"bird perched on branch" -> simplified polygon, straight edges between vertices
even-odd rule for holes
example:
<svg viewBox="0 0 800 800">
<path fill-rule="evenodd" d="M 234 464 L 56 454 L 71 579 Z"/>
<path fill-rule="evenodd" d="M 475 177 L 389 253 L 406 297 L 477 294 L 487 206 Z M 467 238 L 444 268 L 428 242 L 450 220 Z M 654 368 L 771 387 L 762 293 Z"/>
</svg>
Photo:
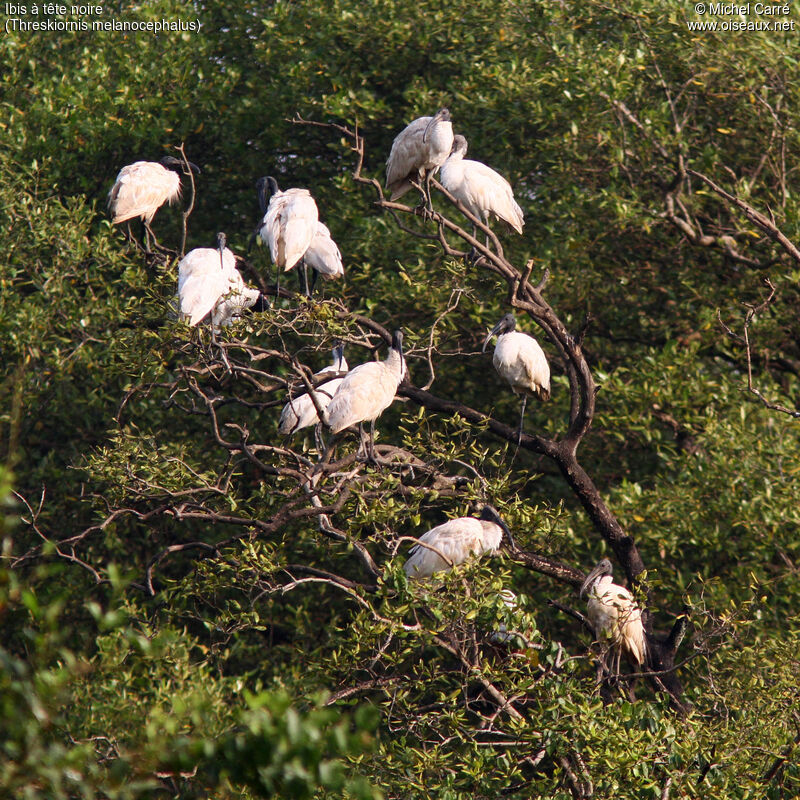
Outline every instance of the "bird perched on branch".
<svg viewBox="0 0 800 800">
<path fill-rule="evenodd" d="M 357 423 L 361 426 L 361 437 L 363 442 L 363 421 L 371 421 L 368 455 L 374 462 L 374 437 L 375 421 L 394 400 L 398 387 L 407 373 L 402 349 L 403 335 L 398 329 L 393 335 L 391 347 L 385 361 L 364 363 L 352 369 L 345 377 L 328 405 L 322 420 L 335 434 Z"/>
<path fill-rule="evenodd" d="M 319 422 L 318 412 L 313 400 L 307 392 L 291 400 L 283 407 L 279 424 L 279 432 L 284 435 L 292 434 L 304 428 Z M 320 410 L 324 412 L 343 380 L 342 376 L 321 383 L 313 392 Z M 328 374 L 346 373 L 348 369 L 343 346 L 339 345 L 332 350 L 333 360 L 331 364 L 315 374 L 316 379 Z"/>
<path fill-rule="evenodd" d="M 522 210 L 514 199 L 512 188 L 508 181 L 497 172 L 481 162 L 463 159 L 467 152 L 467 140 L 462 135 L 455 135 L 451 153 L 441 168 L 440 180 L 443 186 L 477 218 L 487 225 L 491 216 L 505 222 L 522 235 L 524 222 Z M 473 225 L 473 236 L 476 237 L 476 229 Z M 485 241 L 488 248 L 488 233 Z"/>
<path fill-rule="evenodd" d="M 545 354 L 534 337 L 516 330 L 516 321 L 514 315 L 509 313 L 504 316 L 488 335 L 483 344 L 483 352 L 494 335 L 498 336 L 493 355 L 493 364 L 498 374 L 510 384 L 513 392 L 522 396 L 522 403 L 519 427 L 518 444 L 521 440 L 525 408 L 528 396 L 535 396 L 545 401 L 550 398 L 550 370 Z"/>
<path fill-rule="evenodd" d="M 412 182 L 425 183 L 423 193 L 428 209 L 432 210 L 430 195 L 430 179 L 448 158 L 453 144 L 453 134 L 449 110 L 443 107 L 432 117 L 424 116 L 414 120 L 402 131 L 394 139 L 386 167 L 386 187 L 391 200 L 398 199 L 412 188 Z"/>
<path fill-rule="evenodd" d="M 246 285 L 236 267 L 235 255 L 226 246 L 227 241 L 224 233 L 218 233 L 216 238 L 217 248 L 194 248 L 179 262 L 178 293 L 181 314 L 185 317 L 190 325 L 194 326 L 210 315 L 213 331 L 224 325 L 228 325 L 245 310 L 264 311 L 268 306 L 268 301 L 259 291 Z"/>
<path fill-rule="evenodd" d="M 595 633 L 596 638 L 608 642 L 616 656 L 615 672 L 619 672 L 620 655 L 624 652 L 639 668 L 645 664 L 647 649 L 641 611 L 630 591 L 624 587 L 613 583 L 613 568 L 609 559 L 604 558 L 586 578 L 580 589 L 579 597 L 588 594 L 587 606 L 588 616 Z"/>
<path fill-rule="evenodd" d="M 304 261 L 314 271 L 309 292 L 313 292 L 318 276 L 322 276 L 324 280 L 332 280 L 344 276 L 344 271 L 341 254 L 326 225 L 318 221 L 315 234 L 309 246 L 304 255 Z"/>
<path fill-rule="evenodd" d="M 146 246 L 149 253 L 148 234 L 156 241 L 150 226 L 156 212 L 165 202 L 174 203 L 180 198 L 181 190 L 180 175 L 183 171 L 184 163 L 180 160 L 171 156 L 165 156 L 158 162 L 138 161 L 121 169 L 108 195 L 108 205 L 114 225 L 140 217 L 144 228 Z M 196 173 L 200 172 L 199 166 L 187 161 L 190 169 Z"/>
<path fill-rule="evenodd" d="M 269 246 L 272 260 L 279 272 L 292 270 L 304 257 L 318 230 L 318 211 L 316 203 L 308 190 L 299 188 L 291 188 L 284 191 L 279 190 L 277 182 L 272 176 L 259 178 L 257 186 L 260 208 L 264 216 L 258 234 L 262 241 Z M 309 294 L 305 261 L 303 261 L 303 275 L 305 279 L 305 293 Z"/>
<path fill-rule="evenodd" d="M 492 552 L 499 548 L 505 534 L 511 549 L 516 547 L 510 530 L 493 507 L 488 505 L 483 508 L 480 518 L 464 517 L 453 519 L 428 531 L 420 537 L 417 544 L 412 547 L 409 558 L 404 565 L 404 570 L 410 578 L 421 579 L 429 577 L 437 572 L 451 569 L 456 565 L 463 563 L 472 556 L 479 557 L 488 552 Z"/>
</svg>

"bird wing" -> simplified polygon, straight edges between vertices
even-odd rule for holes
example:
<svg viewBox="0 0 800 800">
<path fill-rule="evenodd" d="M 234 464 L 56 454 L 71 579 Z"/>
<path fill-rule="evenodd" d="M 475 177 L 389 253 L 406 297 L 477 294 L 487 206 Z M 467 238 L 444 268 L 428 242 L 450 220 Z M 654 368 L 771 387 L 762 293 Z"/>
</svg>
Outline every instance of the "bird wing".
<svg viewBox="0 0 800 800">
<path fill-rule="evenodd" d="M 493 364 L 500 375 L 511 384 L 513 390 L 518 393 L 526 393 L 536 395 L 545 400 L 550 397 L 550 370 L 545 354 L 536 340 L 527 334 L 517 331 L 512 331 L 499 337 L 493 356 Z"/>
<path fill-rule="evenodd" d="M 269 245 L 272 259 L 278 267 L 288 271 L 302 258 L 309 246 L 317 230 L 318 214 L 316 203 L 308 190 L 295 188 L 273 194 L 263 221 L 263 225 L 260 233 L 262 238 Z"/>
<path fill-rule="evenodd" d="M 113 216 L 112 222 L 116 224 L 141 216 L 149 223 L 158 208 L 167 200 L 171 203 L 179 198 L 181 191 L 180 177 L 174 172 L 155 162 L 140 161 L 123 168 L 118 175 L 116 181 L 109 194 L 108 204 Z"/>
<path fill-rule="evenodd" d="M 369 362 L 356 367 L 348 373 L 343 380 L 327 409 L 326 422 L 334 433 L 360 422 L 377 418 L 393 401 L 397 387 L 397 380 L 392 378 L 385 366 L 384 362 Z"/>
<path fill-rule="evenodd" d="M 619 585 L 610 582 L 610 578 L 598 582 L 590 591 L 587 607 L 596 635 L 610 639 L 614 644 L 620 646 L 640 665 L 644 663 L 646 655 L 646 642 L 640 609 L 630 591 Z"/>
<path fill-rule="evenodd" d="M 220 265 L 220 256 L 218 251 L 210 248 L 196 248 L 188 253 L 181 261 L 179 265 L 178 291 L 181 313 L 189 317 L 189 324 L 193 326 L 199 323 L 214 307 L 217 302 L 229 289 L 230 279 L 229 271 Z"/>
<path fill-rule="evenodd" d="M 404 567 L 407 574 L 412 577 L 427 577 L 435 572 L 448 569 L 464 562 L 472 555 L 479 555 L 484 552 L 482 536 L 483 530 L 479 520 L 468 517 L 451 520 L 430 530 L 418 538 L 420 542 L 425 544 L 415 544 L 410 551 L 410 556 Z"/>
<path fill-rule="evenodd" d="M 289 401 L 284 407 L 281 414 L 279 425 L 279 431 L 283 436 L 317 423 L 319 420 L 316 408 L 311 396 L 307 393 Z M 314 393 L 320 409 L 325 412 L 343 379 L 338 378 L 321 384 Z"/>
<path fill-rule="evenodd" d="M 344 275 L 341 254 L 338 247 L 332 238 L 329 229 L 322 223 L 318 221 L 315 235 L 305 254 L 306 263 L 320 274 L 324 279 L 329 280 Z"/>
<path fill-rule="evenodd" d="M 386 186 L 393 200 L 401 196 L 411 188 L 409 178 L 417 180 L 419 171 L 427 161 L 427 149 L 423 139 L 424 132 L 432 117 L 427 116 L 415 119 L 402 131 L 394 139 L 386 167 Z"/>
<path fill-rule="evenodd" d="M 471 204 L 466 204 L 484 210 L 484 218 L 488 218 L 489 213 L 511 225 L 521 235 L 524 222 L 522 210 L 514 199 L 512 187 L 504 177 L 494 170 L 481 162 L 470 160 L 463 160 L 463 175 L 464 193 L 470 198 Z"/>
</svg>

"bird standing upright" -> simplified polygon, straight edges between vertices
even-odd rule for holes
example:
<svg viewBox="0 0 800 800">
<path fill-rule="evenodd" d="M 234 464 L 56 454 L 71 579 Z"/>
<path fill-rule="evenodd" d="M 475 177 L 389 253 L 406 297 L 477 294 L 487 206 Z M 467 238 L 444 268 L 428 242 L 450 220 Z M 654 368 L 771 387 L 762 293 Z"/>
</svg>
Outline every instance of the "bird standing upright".
<svg viewBox="0 0 800 800">
<path fill-rule="evenodd" d="M 260 207 L 264 216 L 258 233 L 263 242 L 269 246 L 272 260 L 279 272 L 291 270 L 304 256 L 317 233 L 318 211 L 316 203 L 308 190 L 297 188 L 280 191 L 276 181 L 272 176 L 259 179 L 257 186 Z M 309 294 L 305 262 L 303 261 L 306 294 Z"/>
<path fill-rule="evenodd" d="M 171 156 L 165 156 L 158 162 L 139 161 L 124 167 L 120 171 L 108 195 L 108 205 L 114 225 L 139 217 L 142 221 L 146 248 L 149 253 L 148 235 L 157 243 L 150 226 L 155 213 L 165 202 L 174 203 L 179 199 L 181 192 L 181 184 L 180 175 L 183 170 L 183 162 Z M 191 171 L 199 173 L 199 167 L 188 161 Z"/>
<path fill-rule="evenodd" d="M 522 395 L 522 403 L 519 427 L 518 446 L 521 441 L 525 408 L 528 395 L 536 396 L 545 401 L 550 398 L 550 369 L 545 355 L 540 345 L 532 336 L 515 330 L 516 322 L 514 315 L 509 313 L 504 316 L 488 335 L 483 344 L 483 352 L 494 334 L 498 336 L 493 355 L 493 364 L 499 375 L 509 383 L 514 393 Z"/>
<path fill-rule="evenodd" d="M 371 422 L 368 455 L 374 462 L 374 440 L 375 420 L 393 402 L 399 385 L 405 376 L 406 367 L 402 349 L 403 335 L 398 329 L 393 335 L 391 348 L 385 361 L 364 363 L 352 369 L 345 377 L 328 405 L 322 420 L 335 434 L 357 423 L 361 426 L 361 437 L 363 442 L 363 421 Z"/>
<path fill-rule="evenodd" d="M 499 548 L 504 534 L 513 550 L 515 545 L 510 531 L 495 509 L 488 505 L 483 508 L 479 519 L 471 517 L 464 517 L 453 519 L 428 531 L 418 538 L 418 543 L 412 547 L 409 558 L 404 565 L 404 570 L 410 578 L 421 579 L 426 578 L 437 572 L 450 569 L 454 566 L 463 563 L 472 556 L 480 557 L 485 553 L 494 551 Z"/>
<path fill-rule="evenodd" d="M 462 135 L 455 135 L 451 153 L 441 168 L 440 179 L 443 186 L 475 216 L 488 226 L 489 220 L 492 216 L 505 222 L 521 235 L 524 224 L 523 212 L 514 199 L 512 188 L 508 181 L 493 169 L 478 161 L 463 159 L 467 151 L 467 140 Z M 476 238 L 476 229 L 473 224 L 473 237 Z M 485 241 L 488 248 L 488 233 Z"/>
<path fill-rule="evenodd" d="M 587 607 L 588 616 L 598 640 L 605 639 L 610 643 L 610 648 L 616 655 L 615 672 L 619 673 L 620 656 L 624 652 L 639 668 L 645 664 L 647 648 L 640 608 L 629 590 L 612 582 L 613 568 L 609 559 L 604 558 L 586 578 L 580 589 L 579 597 L 588 593 Z"/>
<path fill-rule="evenodd" d="M 430 179 L 448 158 L 453 144 L 453 134 L 449 110 L 443 107 L 432 117 L 425 116 L 415 119 L 402 131 L 394 139 L 386 167 L 386 187 L 391 200 L 396 200 L 412 188 L 412 182 L 424 183 L 423 195 L 427 204 L 428 211 L 432 210 L 430 191 Z"/>
</svg>

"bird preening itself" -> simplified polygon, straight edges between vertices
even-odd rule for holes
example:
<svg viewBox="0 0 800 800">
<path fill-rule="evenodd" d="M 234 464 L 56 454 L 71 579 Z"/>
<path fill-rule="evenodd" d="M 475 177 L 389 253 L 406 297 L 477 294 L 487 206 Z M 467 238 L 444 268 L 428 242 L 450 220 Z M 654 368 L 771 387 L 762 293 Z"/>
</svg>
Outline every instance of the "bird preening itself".
<svg viewBox="0 0 800 800">
<path fill-rule="evenodd" d="M 512 313 L 504 316 L 488 335 L 483 344 L 484 353 L 491 338 L 497 335 L 493 356 L 493 364 L 498 374 L 510 384 L 513 392 L 522 396 L 522 403 L 519 426 L 518 445 L 521 440 L 526 402 L 528 396 L 535 396 L 544 401 L 550 399 L 550 370 L 545 354 L 536 339 L 529 335 L 516 330 L 516 319 Z"/>
<path fill-rule="evenodd" d="M 505 222 L 522 235 L 524 222 L 522 209 L 515 201 L 510 183 L 493 169 L 478 161 L 463 159 L 467 151 L 467 140 L 462 135 L 455 135 L 451 153 L 441 168 L 440 177 L 441 184 L 476 217 L 488 226 L 491 217 Z M 473 226 L 473 238 L 477 235 Z M 488 233 L 485 241 L 488 248 Z"/>
<path fill-rule="evenodd" d="M 437 572 L 448 570 L 472 557 L 479 557 L 486 553 L 493 552 L 499 548 L 505 535 L 512 550 L 516 547 L 510 530 L 493 507 L 488 505 L 483 508 L 480 518 L 464 517 L 453 519 L 426 532 L 411 549 L 409 558 L 404 565 L 404 570 L 410 578 L 421 579 L 429 577 Z"/>
<path fill-rule="evenodd" d="M 108 195 L 108 205 L 114 225 L 139 217 L 142 219 L 146 248 L 149 253 L 148 235 L 156 241 L 150 226 L 156 212 L 165 202 L 174 203 L 181 197 L 181 181 L 180 176 L 184 168 L 184 162 L 172 156 L 165 156 L 158 162 L 138 161 L 121 169 Z M 196 173 L 200 172 L 199 166 L 187 161 L 190 169 Z"/>
<path fill-rule="evenodd" d="M 370 435 L 367 453 L 369 458 L 374 461 L 374 439 L 375 421 L 394 400 L 398 387 L 407 373 L 402 349 L 403 333 L 398 330 L 393 333 L 391 348 L 385 360 L 368 362 L 354 368 L 348 372 L 328 405 L 324 415 L 323 421 L 335 434 L 357 423 L 361 426 L 361 438 L 363 443 L 363 422 L 370 421 Z"/>
<path fill-rule="evenodd" d="M 217 248 L 194 248 L 178 264 L 178 294 L 181 313 L 192 327 L 210 315 L 212 331 L 229 324 L 247 309 L 262 311 L 268 307 L 268 301 L 259 290 L 247 286 L 238 271 L 234 254 L 226 245 L 227 241 L 224 233 L 218 233 L 216 238 Z"/>
<path fill-rule="evenodd" d="M 612 582 L 613 568 L 609 559 L 604 558 L 586 578 L 581 587 L 579 596 L 588 595 L 587 605 L 588 617 L 597 639 L 608 642 L 610 649 L 615 655 L 615 673 L 619 673 L 620 656 L 624 653 L 638 668 L 645 664 L 647 649 L 641 611 L 629 589 Z"/>
<path fill-rule="evenodd" d="M 435 173 L 446 161 L 451 151 L 453 143 L 453 133 L 449 109 L 442 108 L 432 117 L 426 116 L 415 119 L 404 129 L 394 139 L 386 167 L 386 187 L 392 201 L 397 199 L 411 189 L 414 183 L 424 186 L 423 193 L 428 209 L 432 210 L 430 195 L 430 180 Z"/>
<path fill-rule="evenodd" d="M 304 257 L 318 233 L 318 209 L 314 199 L 308 190 L 299 188 L 291 188 L 281 192 L 275 179 L 270 176 L 261 178 L 257 183 L 259 203 L 263 217 L 258 233 L 262 241 L 269 246 L 271 257 L 279 272 L 292 270 L 299 262 L 302 262 L 305 293 L 310 296 L 306 267 Z"/>
<path fill-rule="evenodd" d="M 305 393 L 295 398 L 290 399 L 282 411 L 279 424 L 279 432 L 283 435 L 289 435 L 319 422 L 317 407 L 324 412 L 342 382 L 344 375 L 319 383 L 313 393 L 317 406 L 309 393 Z M 332 350 L 333 362 L 313 376 L 316 380 L 328 374 L 346 373 L 348 369 L 343 346 L 339 345 Z"/>
</svg>

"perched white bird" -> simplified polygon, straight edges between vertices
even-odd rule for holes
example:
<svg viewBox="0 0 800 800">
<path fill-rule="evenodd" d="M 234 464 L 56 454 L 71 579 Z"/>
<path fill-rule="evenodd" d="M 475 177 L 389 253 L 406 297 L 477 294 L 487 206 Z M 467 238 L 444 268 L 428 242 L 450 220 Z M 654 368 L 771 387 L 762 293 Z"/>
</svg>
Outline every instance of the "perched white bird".
<svg viewBox="0 0 800 800">
<path fill-rule="evenodd" d="M 464 159 L 468 147 L 466 138 L 456 134 L 450 155 L 441 168 L 440 179 L 442 185 L 476 217 L 488 226 L 491 216 L 504 221 L 521 235 L 524 223 L 522 210 L 514 199 L 511 186 L 507 180 L 494 170 L 478 161 Z"/>
<path fill-rule="evenodd" d="M 612 579 L 613 571 L 611 562 L 605 557 L 587 577 L 581 587 L 580 592 L 581 597 L 588 592 L 587 610 L 588 616 L 598 640 L 603 639 L 609 642 L 611 649 L 616 652 L 616 670 L 618 673 L 620 656 L 623 652 L 638 666 L 644 665 L 647 651 L 645 635 L 641 615 L 641 611 L 630 591 L 623 587 L 614 583 Z"/>
<path fill-rule="evenodd" d="M 324 415 L 323 421 L 335 434 L 353 425 L 367 421 L 371 422 L 369 456 L 374 460 L 374 422 L 393 401 L 398 387 L 407 372 L 402 350 L 403 333 L 398 330 L 393 335 L 391 348 L 385 361 L 364 363 L 352 369 L 345 377 L 328 405 Z"/>
<path fill-rule="evenodd" d="M 258 290 L 246 286 L 235 265 L 235 256 L 226 246 L 226 237 L 224 233 L 217 233 L 217 248 L 194 248 L 179 262 L 178 293 L 181 314 L 187 318 L 190 325 L 194 326 L 210 314 L 213 328 L 217 329 L 222 325 L 228 325 L 246 309 L 263 310 L 268 306 L 267 300 Z"/>
<path fill-rule="evenodd" d="M 308 190 L 297 188 L 280 191 L 276 180 L 271 177 L 262 177 L 257 184 L 260 207 L 264 215 L 259 231 L 259 235 L 263 242 L 269 246 L 272 260 L 279 270 L 288 271 L 295 267 L 303 258 L 317 233 L 318 211 L 316 203 Z M 306 280 L 306 293 L 309 287 Z"/>
<path fill-rule="evenodd" d="M 493 355 L 493 364 L 498 374 L 509 383 L 514 393 L 522 395 L 522 405 L 519 430 L 519 441 L 521 438 L 525 407 L 529 395 L 545 400 L 550 399 L 550 369 L 544 353 L 537 341 L 530 335 L 516 331 L 516 321 L 514 315 L 509 313 L 504 316 L 488 335 L 483 344 L 483 352 L 494 334 L 498 336 Z"/>
<path fill-rule="evenodd" d="M 499 548 L 504 534 L 507 536 L 510 546 L 515 549 L 513 538 L 508 528 L 495 509 L 487 505 L 482 511 L 479 519 L 471 517 L 456 518 L 434 528 L 419 537 L 418 543 L 412 547 L 409 558 L 404 565 L 404 570 L 409 577 L 419 579 L 427 578 L 437 572 L 450 569 L 454 566 L 463 563 L 472 556 L 479 557 L 488 552 L 492 552 Z"/>
<path fill-rule="evenodd" d="M 309 393 L 305 393 L 291 400 L 283 407 L 279 424 L 279 432 L 283 435 L 288 435 L 319 422 L 317 410 Z M 320 409 L 324 412 L 342 382 L 343 377 L 337 377 L 320 384 L 313 393 Z M 333 360 L 332 364 L 317 372 L 314 377 L 319 378 L 330 373 L 345 373 L 349 369 L 343 353 L 344 349 L 341 345 L 332 350 Z"/>
<path fill-rule="evenodd" d="M 418 183 L 425 179 L 426 199 L 430 210 L 430 179 L 448 158 L 453 144 L 453 134 L 449 110 L 443 107 L 432 117 L 425 116 L 415 119 L 394 139 L 386 169 L 386 187 L 392 201 L 399 198 L 412 188 L 412 181 Z"/>
<path fill-rule="evenodd" d="M 181 184 L 180 175 L 183 169 L 183 162 L 171 156 L 166 156 L 158 162 L 138 161 L 121 169 L 108 195 L 108 206 L 112 216 L 112 223 L 117 224 L 140 217 L 146 232 L 153 236 L 149 226 L 156 212 L 165 202 L 174 203 L 179 199 L 181 192 Z M 201 172 L 197 166 L 189 162 L 190 168 L 197 173 Z"/>
<path fill-rule="evenodd" d="M 315 235 L 304 256 L 305 263 L 314 270 L 310 291 L 313 291 L 318 275 L 322 276 L 324 280 L 331 280 L 344 276 L 344 271 L 341 254 L 338 247 L 332 238 L 329 230 L 326 225 L 318 221 Z"/>
</svg>

